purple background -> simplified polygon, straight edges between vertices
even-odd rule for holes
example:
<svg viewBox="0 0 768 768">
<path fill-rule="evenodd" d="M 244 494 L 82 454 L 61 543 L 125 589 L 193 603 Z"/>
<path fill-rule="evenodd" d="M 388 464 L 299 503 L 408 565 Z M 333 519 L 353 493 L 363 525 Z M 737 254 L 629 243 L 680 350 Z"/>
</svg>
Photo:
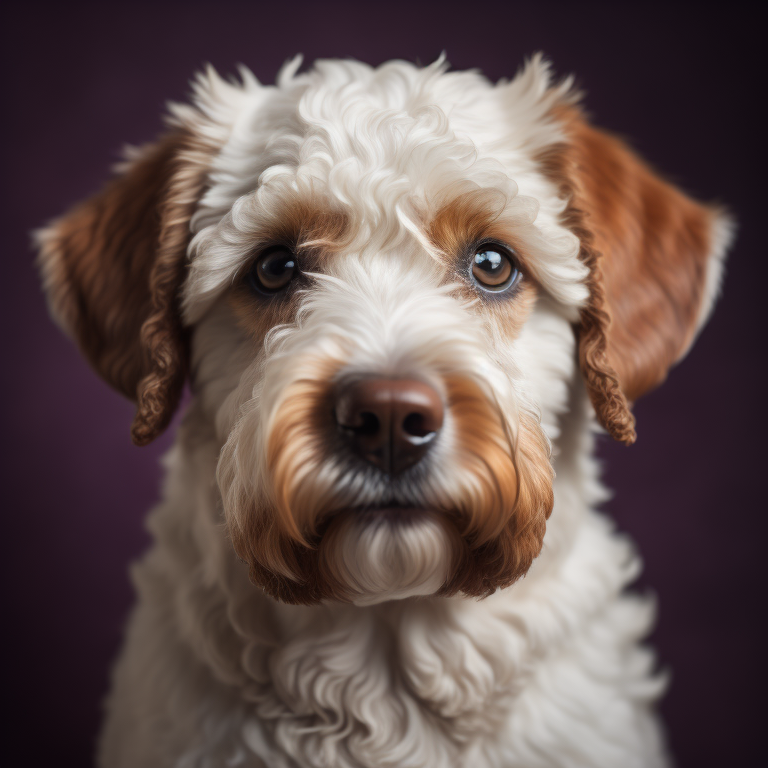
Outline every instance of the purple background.
<svg viewBox="0 0 768 768">
<path fill-rule="evenodd" d="M 712 10 L 700 7 L 586 6 L 463 3 L 276 4 L 279 9 L 219 2 L 158 7 L 116 3 L 104 7 L 27 5 L 5 11 L 3 37 L 4 268 L 2 290 L 4 440 L 3 633 L 7 642 L 5 696 L 13 711 L 10 750 L 25 756 L 5 765 L 89 766 L 108 675 L 132 598 L 126 566 L 148 546 L 142 518 L 159 494 L 158 456 L 169 446 L 169 434 L 147 449 L 133 448 L 127 432 L 133 408 L 99 381 L 48 319 L 32 262 L 27 233 L 100 185 L 124 142 L 139 143 L 154 137 L 166 98 L 183 99 L 191 74 L 207 60 L 227 74 L 241 61 L 270 83 L 282 61 L 297 52 L 316 57 L 351 56 L 376 64 L 396 56 L 428 64 L 445 48 L 454 68 L 478 67 L 492 79 L 512 76 L 525 55 L 543 49 L 561 74 L 575 72 L 587 92 L 586 105 L 600 124 L 627 136 L 652 163 L 699 198 L 727 202 L 740 220 L 740 235 L 730 259 L 724 297 L 697 346 L 668 382 L 638 405 L 639 442 L 631 450 L 604 443 L 607 481 L 616 493 L 610 512 L 637 543 L 647 566 L 641 583 L 660 597 L 660 622 L 653 639 L 663 665 L 672 669 L 672 686 L 662 708 L 680 766 L 757 766 L 757 746 L 765 708 L 765 500 L 758 487 L 765 473 L 765 240 L 758 226 L 764 215 L 765 123 L 757 113 L 765 94 L 757 20 L 731 2 Z"/>
</svg>

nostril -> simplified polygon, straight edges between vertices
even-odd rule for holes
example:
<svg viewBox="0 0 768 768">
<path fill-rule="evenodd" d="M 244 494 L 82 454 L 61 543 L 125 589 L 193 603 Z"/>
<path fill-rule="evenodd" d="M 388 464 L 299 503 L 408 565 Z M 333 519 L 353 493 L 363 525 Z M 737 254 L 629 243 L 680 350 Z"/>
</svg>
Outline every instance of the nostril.
<svg viewBox="0 0 768 768">
<path fill-rule="evenodd" d="M 407 415 L 402 423 L 403 431 L 411 443 L 418 444 L 431 440 L 434 436 L 435 432 L 427 422 L 423 413 L 413 412 Z"/>
<path fill-rule="evenodd" d="M 359 411 L 351 415 L 346 413 L 341 417 L 338 410 L 333 410 L 333 416 L 339 428 L 343 431 L 358 435 L 374 435 L 380 431 L 381 425 L 379 417 L 374 413 L 367 411 Z"/>
<path fill-rule="evenodd" d="M 356 433 L 363 435 L 374 435 L 378 433 L 381 427 L 379 418 L 373 412 L 363 412 L 359 414 L 359 422 L 361 423 L 353 428 Z"/>
</svg>

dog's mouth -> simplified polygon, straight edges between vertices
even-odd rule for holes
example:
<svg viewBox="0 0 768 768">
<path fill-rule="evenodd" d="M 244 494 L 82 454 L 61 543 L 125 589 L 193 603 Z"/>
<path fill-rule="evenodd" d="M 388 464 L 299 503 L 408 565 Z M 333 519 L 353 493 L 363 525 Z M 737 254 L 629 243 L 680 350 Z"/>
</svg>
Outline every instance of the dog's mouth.
<svg viewBox="0 0 768 768">
<path fill-rule="evenodd" d="M 364 520 L 369 517 L 371 521 L 388 523 L 394 525 L 404 525 L 413 524 L 434 511 L 425 507 L 398 505 L 390 505 L 379 507 L 369 507 L 358 509 L 351 509 L 348 513 L 358 516 Z"/>
<path fill-rule="evenodd" d="M 341 508 L 325 516 L 317 528 L 315 538 L 316 542 L 323 538 L 331 526 L 335 526 L 345 520 L 349 522 L 354 520 L 365 525 L 379 526 L 384 525 L 394 528 L 405 528 L 416 525 L 437 514 L 444 514 L 433 508 L 424 506 L 390 503 L 379 506 L 373 505 Z"/>
</svg>

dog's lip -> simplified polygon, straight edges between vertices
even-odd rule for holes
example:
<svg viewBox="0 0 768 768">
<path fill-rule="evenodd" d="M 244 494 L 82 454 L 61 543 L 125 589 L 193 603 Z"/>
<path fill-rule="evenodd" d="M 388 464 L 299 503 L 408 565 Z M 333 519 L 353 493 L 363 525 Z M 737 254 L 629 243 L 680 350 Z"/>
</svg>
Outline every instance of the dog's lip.
<svg viewBox="0 0 768 768">
<path fill-rule="evenodd" d="M 370 507 L 352 511 L 361 517 L 366 516 L 382 520 L 395 524 L 404 523 L 408 523 L 420 518 L 434 511 L 426 507 L 395 505 L 377 507 Z"/>
<path fill-rule="evenodd" d="M 436 508 L 413 505 L 383 504 L 379 506 L 362 506 L 358 507 L 352 506 L 339 509 L 325 516 L 317 529 L 318 540 L 324 536 L 328 528 L 339 518 L 352 519 L 372 524 L 388 524 L 394 526 L 407 526 L 440 513 Z"/>
</svg>

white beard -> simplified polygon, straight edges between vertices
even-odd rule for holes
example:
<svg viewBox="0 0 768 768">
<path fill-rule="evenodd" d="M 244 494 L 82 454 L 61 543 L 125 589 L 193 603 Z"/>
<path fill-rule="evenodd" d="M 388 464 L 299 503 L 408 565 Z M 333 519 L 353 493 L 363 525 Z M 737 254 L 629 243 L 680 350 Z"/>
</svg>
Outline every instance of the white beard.
<svg viewBox="0 0 768 768">
<path fill-rule="evenodd" d="M 332 550 L 331 556 L 335 555 L 332 567 L 343 583 L 350 587 L 352 603 L 359 606 L 372 605 L 387 601 L 435 594 L 446 581 L 453 563 L 453 542 L 436 514 L 418 511 L 418 519 L 392 521 L 379 515 L 376 519 L 367 519 L 367 515 L 349 517 L 340 533 L 340 545 Z"/>
</svg>

